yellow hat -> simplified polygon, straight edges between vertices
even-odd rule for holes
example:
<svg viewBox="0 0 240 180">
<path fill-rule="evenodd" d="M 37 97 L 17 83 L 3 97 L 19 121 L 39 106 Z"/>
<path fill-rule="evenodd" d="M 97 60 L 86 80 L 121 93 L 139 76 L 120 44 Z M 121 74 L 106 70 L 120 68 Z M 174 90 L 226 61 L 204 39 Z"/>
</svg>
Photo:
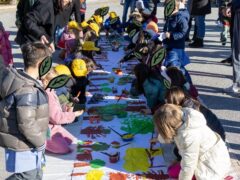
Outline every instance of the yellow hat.
<svg viewBox="0 0 240 180">
<path fill-rule="evenodd" d="M 100 28 L 96 23 L 90 23 L 89 26 L 96 34 L 98 36 L 99 36 L 99 32 Z"/>
<path fill-rule="evenodd" d="M 85 61 L 81 59 L 75 59 L 72 61 L 71 68 L 73 73 L 76 77 L 80 77 L 88 75 L 87 74 L 87 69 Z"/>
<path fill-rule="evenodd" d="M 95 22 L 99 25 L 101 25 L 103 22 L 103 18 L 99 15 L 94 15 L 92 16 Z"/>
<path fill-rule="evenodd" d="M 80 25 L 75 21 L 70 21 L 68 24 L 68 29 L 75 29 L 80 30 Z"/>
<path fill-rule="evenodd" d="M 81 24 L 81 27 L 84 29 L 88 27 L 90 25 L 85 21 L 84 20 Z"/>
<path fill-rule="evenodd" d="M 112 19 L 116 18 L 117 17 L 118 17 L 116 13 L 116 12 L 113 11 L 109 13 L 109 17 Z"/>
<path fill-rule="evenodd" d="M 71 73 L 69 69 L 66 65 L 60 64 L 54 67 L 54 68 L 58 75 L 64 75 L 71 76 Z"/>
<path fill-rule="evenodd" d="M 98 51 L 101 49 L 96 47 L 94 42 L 90 41 L 85 41 L 83 45 L 83 50 L 88 51 Z"/>
</svg>

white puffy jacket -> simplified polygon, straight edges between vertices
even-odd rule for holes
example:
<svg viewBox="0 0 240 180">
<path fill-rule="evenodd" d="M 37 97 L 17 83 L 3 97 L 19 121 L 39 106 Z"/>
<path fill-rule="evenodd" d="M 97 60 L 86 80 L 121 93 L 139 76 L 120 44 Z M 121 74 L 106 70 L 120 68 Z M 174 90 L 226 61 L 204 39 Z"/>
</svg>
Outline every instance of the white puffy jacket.
<svg viewBox="0 0 240 180">
<path fill-rule="evenodd" d="M 215 133 L 206 125 L 206 121 L 203 115 L 199 112 L 195 110 L 188 108 L 183 108 L 183 118 L 184 124 L 177 130 L 177 135 L 174 139 L 177 146 L 179 150 L 179 154 L 182 156 L 181 165 L 181 171 L 179 177 L 180 180 L 191 180 L 194 174 L 197 180 L 222 180 L 226 175 L 231 165 L 230 160 L 229 154 L 225 144 L 219 136 Z"/>
</svg>

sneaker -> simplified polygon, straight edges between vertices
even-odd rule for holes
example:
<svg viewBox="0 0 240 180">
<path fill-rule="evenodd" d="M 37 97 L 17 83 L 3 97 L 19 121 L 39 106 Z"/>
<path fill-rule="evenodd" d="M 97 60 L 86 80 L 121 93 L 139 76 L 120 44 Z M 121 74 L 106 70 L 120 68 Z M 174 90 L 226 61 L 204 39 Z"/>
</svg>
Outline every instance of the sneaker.
<svg viewBox="0 0 240 180">
<path fill-rule="evenodd" d="M 240 86 L 239 88 L 235 82 L 234 84 L 227 88 L 223 89 L 224 93 L 240 93 Z"/>
<path fill-rule="evenodd" d="M 204 46 L 203 43 L 203 39 L 196 38 L 194 42 L 193 40 L 193 42 L 189 44 L 189 47 L 194 48 L 202 48 Z"/>
<path fill-rule="evenodd" d="M 228 64 L 232 64 L 232 57 L 231 56 L 227 58 L 219 62 L 221 63 Z"/>
</svg>

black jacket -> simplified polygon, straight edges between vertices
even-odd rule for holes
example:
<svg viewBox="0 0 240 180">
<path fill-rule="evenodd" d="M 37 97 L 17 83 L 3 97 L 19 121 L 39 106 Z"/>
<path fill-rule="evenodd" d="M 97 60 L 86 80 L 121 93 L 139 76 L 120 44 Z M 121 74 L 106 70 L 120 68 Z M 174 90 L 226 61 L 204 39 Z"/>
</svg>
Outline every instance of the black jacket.
<svg viewBox="0 0 240 180">
<path fill-rule="evenodd" d="M 42 35 L 45 35 L 49 41 L 49 43 L 53 41 L 54 23 L 55 16 L 54 13 L 53 1 L 45 0 L 37 0 L 34 4 L 30 11 L 24 18 L 24 24 L 22 24 L 17 34 L 16 41 L 19 45 L 22 45 L 28 42 L 32 42 L 39 41 Z"/>
<path fill-rule="evenodd" d="M 192 0 L 192 5 L 191 3 L 190 11 L 191 15 L 198 16 L 209 14 L 211 13 L 211 1 L 209 0 Z"/>
<path fill-rule="evenodd" d="M 55 14 L 56 15 L 55 24 L 57 26 L 63 27 L 66 26 L 71 18 L 70 18 L 73 13 L 76 21 L 80 23 L 81 23 L 80 5 L 80 0 L 72 0 L 72 2 L 68 7 L 63 10 L 60 10 L 57 4 L 57 0 L 54 0 Z"/>
</svg>

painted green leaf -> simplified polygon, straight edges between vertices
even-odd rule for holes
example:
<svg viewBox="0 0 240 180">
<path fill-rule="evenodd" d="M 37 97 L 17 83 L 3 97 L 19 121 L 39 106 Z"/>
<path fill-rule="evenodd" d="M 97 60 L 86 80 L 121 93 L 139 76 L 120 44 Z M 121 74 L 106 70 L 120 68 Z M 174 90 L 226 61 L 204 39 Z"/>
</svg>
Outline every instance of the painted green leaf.
<svg viewBox="0 0 240 180">
<path fill-rule="evenodd" d="M 165 5 L 164 12 L 165 17 L 169 17 L 173 12 L 175 9 L 175 0 L 171 0 Z"/>
<path fill-rule="evenodd" d="M 107 15 L 109 11 L 109 7 L 103 7 L 105 8 L 101 8 L 101 16 L 103 16 Z"/>
<path fill-rule="evenodd" d="M 132 29 L 134 30 L 130 31 L 129 36 L 131 38 L 133 38 L 137 31 L 136 29 Z"/>
<path fill-rule="evenodd" d="M 67 83 L 70 78 L 69 76 L 65 75 L 60 75 L 56 77 L 51 80 L 48 85 L 47 88 L 54 89 L 56 89 L 62 87 Z"/>
<path fill-rule="evenodd" d="M 142 59 L 142 55 L 138 52 L 135 52 L 134 54 L 137 59 L 141 60 Z"/>
<path fill-rule="evenodd" d="M 161 63 L 165 57 L 166 51 L 164 48 L 159 49 L 157 52 L 156 51 L 152 58 L 151 61 L 151 66 L 153 66 L 157 65 Z"/>
<path fill-rule="evenodd" d="M 118 17 L 114 18 L 110 21 L 111 26 L 112 25 L 114 24 L 118 21 Z"/>
<path fill-rule="evenodd" d="M 168 80 L 164 79 L 163 83 L 164 81 L 164 86 L 168 89 L 170 89 L 171 85 L 171 84 Z"/>
<path fill-rule="evenodd" d="M 39 76 L 40 78 L 46 74 L 48 73 L 52 66 L 52 58 L 50 57 L 46 57 L 41 63 L 39 67 Z"/>
</svg>

